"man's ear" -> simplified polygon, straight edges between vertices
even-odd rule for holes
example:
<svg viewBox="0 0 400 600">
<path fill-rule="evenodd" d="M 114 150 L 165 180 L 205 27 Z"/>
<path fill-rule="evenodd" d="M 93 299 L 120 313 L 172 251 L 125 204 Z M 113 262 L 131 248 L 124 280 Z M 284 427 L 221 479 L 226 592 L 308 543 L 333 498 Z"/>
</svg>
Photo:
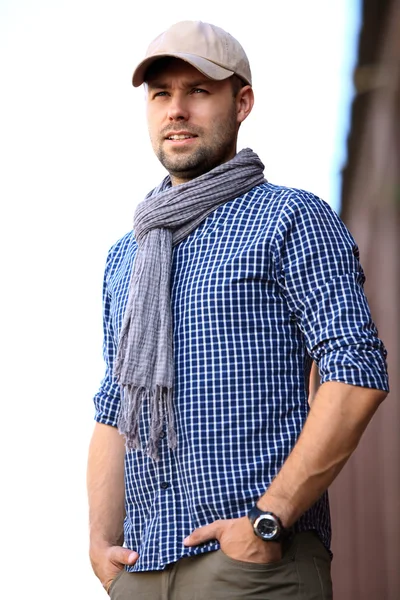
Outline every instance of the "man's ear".
<svg viewBox="0 0 400 600">
<path fill-rule="evenodd" d="M 237 121 L 239 125 L 245 120 L 250 113 L 253 107 L 254 103 L 254 95 L 252 87 L 250 85 L 246 85 L 239 90 L 236 97 L 237 117 Z"/>
</svg>

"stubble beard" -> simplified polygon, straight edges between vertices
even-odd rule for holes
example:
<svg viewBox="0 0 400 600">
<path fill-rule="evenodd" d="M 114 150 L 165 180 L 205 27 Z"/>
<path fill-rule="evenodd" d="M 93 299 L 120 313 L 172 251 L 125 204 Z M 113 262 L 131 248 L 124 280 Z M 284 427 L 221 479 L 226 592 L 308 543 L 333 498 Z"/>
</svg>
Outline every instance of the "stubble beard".
<svg viewBox="0 0 400 600">
<path fill-rule="evenodd" d="M 157 157 L 160 162 L 172 177 L 188 180 L 197 177 L 210 170 L 216 166 L 210 156 L 207 148 L 202 147 L 188 154 L 180 154 L 177 152 L 172 156 L 168 154 L 160 147 L 157 153 Z"/>
<path fill-rule="evenodd" d="M 190 151 L 183 149 L 180 152 L 178 148 L 174 151 L 170 153 L 165 152 L 162 141 L 155 150 L 156 156 L 160 162 L 168 172 L 173 179 L 175 177 L 181 180 L 190 180 L 203 174 L 209 171 L 232 158 L 235 152 L 237 131 L 234 113 L 229 118 L 220 123 L 214 131 L 211 140 L 198 148 Z M 201 138 L 205 136 L 202 130 L 197 129 L 195 133 Z"/>
</svg>

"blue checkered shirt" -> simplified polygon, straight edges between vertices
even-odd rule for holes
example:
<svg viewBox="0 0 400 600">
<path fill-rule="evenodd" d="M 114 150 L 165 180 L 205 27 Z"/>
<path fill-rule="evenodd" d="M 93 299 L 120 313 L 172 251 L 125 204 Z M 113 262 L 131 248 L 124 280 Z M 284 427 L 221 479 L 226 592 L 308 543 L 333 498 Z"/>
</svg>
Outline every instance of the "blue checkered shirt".
<svg viewBox="0 0 400 600">
<path fill-rule="evenodd" d="M 307 396 L 309 373 L 312 359 L 319 365 L 321 382 L 333 380 L 354 385 L 387 390 L 386 351 L 376 332 L 363 290 L 364 277 L 355 242 L 335 212 L 326 203 L 308 192 L 265 183 L 215 209 L 186 239 L 174 248 L 171 284 L 175 367 L 174 406 L 178 443 L 175 451 L 169 450 L 166 435 L 160 440 L 160 461 L 154 462 L 142 451 L 127 451 L 125 462 L 126 498 L 125 545 L 141 555 L 131 571 L 159 570 L 182 557 L 218 549 L 216 540 L 193 548 L 184 548 L 183 539 L 196 528 L 216 520 L 244 516 L 268 487 L 297 440 L 309 411 Z M 131 231 L 116 243 L 109 252 L 104 278 L 104 354 L 107 372 L 95 397 L 95 420 L 116 427 L 121 394 L 112 372 L 137 244 Z M 327 493 L 297 521 L 298 531 L 315 529 L 328 550 L 330 546 L 330 521 Z M 141 427 L 143 437 L 149 429 L 148 409 L 144 405 Z"/>
</svg>

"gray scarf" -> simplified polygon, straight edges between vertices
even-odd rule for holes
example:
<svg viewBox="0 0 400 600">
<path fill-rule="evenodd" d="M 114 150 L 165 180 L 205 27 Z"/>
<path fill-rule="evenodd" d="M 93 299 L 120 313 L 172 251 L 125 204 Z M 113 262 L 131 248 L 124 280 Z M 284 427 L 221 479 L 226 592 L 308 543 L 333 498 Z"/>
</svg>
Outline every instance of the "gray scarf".
<svg viewBox="0 0 400 600">
<path fill-rule="evenodd" d="M 264 165 L 255 153 L 248 148 L 242 150 L 231 160 L 188 182 L 171 187 L 170 176 L 166 177 L 160 185 L 149 193 L 137 207 L 134 218 L 134 232 L 138 247 L 134 262 L 127 305 L 121 330 L 114 373 L 122 389 L 122 398 L 118 424 L 120 433 L 125 436 L 127 448 L 140 448 L 139 425 L 143 401 L 149 402 L 150 424 L 147 447 L 149 457 L 158 460 L 158 442 L 165 423 L 167 428 L 169 448 L 176 448 L 176 436 L 172 403 L 174 373 L 172 319 L 170 300 L 170 279 L 172 259 L 172 248 L 183 240 L 212 212 L 220 205 L 241 195 L 265 181 L 263 174 Z"/>
</svg>

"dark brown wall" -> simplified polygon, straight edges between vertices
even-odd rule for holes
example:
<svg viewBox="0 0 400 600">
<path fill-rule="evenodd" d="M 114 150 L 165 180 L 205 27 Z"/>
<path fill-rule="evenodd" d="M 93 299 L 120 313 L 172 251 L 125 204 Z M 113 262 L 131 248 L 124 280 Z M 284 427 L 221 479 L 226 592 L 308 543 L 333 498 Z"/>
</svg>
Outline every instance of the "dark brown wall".
<svg viewBox="0 0 400 600">
<path fill-rule="evenodd" d="M 388 351 L 388 363 L 391 391 L 368 428 L 358 448 L 330 490 L 333 527 L 333 575 L 335 600 L 400 600 L 400 322 L 398 309 L 400 294 L 400 60 L 400 1 L 368 0 L 364 2 L 363 28 L 360 37 L 359 63 L 355 79 L 358 91 L 352 110 L 352 124 L 348 147 L 348 162 L 343 172 L 342 217 L 360 246 L 362 263 L 367 277 L 366 290 L 375 322 Z"/>
</svg>

